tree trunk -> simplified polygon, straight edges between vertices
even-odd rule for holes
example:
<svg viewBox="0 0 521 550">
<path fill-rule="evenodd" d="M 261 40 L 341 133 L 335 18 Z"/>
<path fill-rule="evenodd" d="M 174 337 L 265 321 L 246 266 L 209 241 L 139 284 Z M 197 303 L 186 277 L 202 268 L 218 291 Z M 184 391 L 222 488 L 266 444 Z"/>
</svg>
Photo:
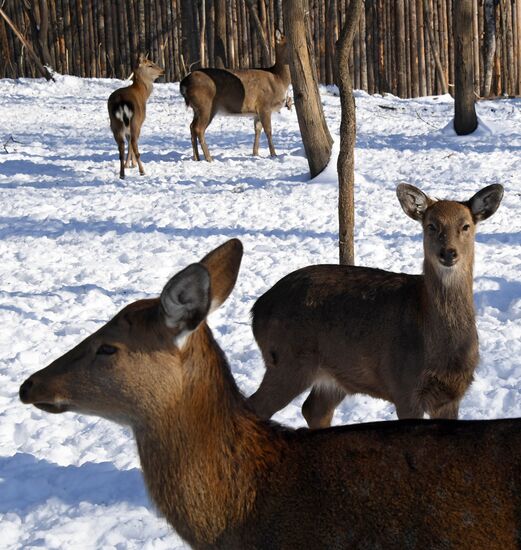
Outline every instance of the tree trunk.
<svg viewBox="0 0 521 550">
<path fill-rule="evenodd" d="M 207 64 L 205 52 L 206 23 L 206 9 L 205 0 L 201 0 L 200 17 L 200 30 L 199 47 L 200 65 L 203 67 L 207 67 Z"/>
<path fill-rule="evenodd" d="M 447 93 L 448 89 L 443 66 L 441 61 L 437 44 L 435 38 L 433 27 L 432 15 L 431 14 L 429 0 L 424 0 L 424 20 L 430 45 L 431 52 L 433 57 L 442 95 L 443 94 Z M 470 41 L 472 38 L 472 18 L 470 21 L 470 26 L 468 31 L 470 34 Z M 456 5 L 458 4 L 459 0 L 455 4 L 454 9 L 457 10 Z"/>
<path fill-rule="evenodd" d="M 457 135 L 466 135 L 474 132 L 478 125 L 475 107 L 474 84 L 473 57 L 472 32 L 472 0 L 458 0 L 454 5 L 454 23 L 455 65 L 455 108 L 454 127 Z"/>
<path fill-rule="evenodd" d="M 215 67 L 220 68 L 228 67 L 228 61 L 226 51 L 227 38 L 226 37 L 226 0 L 214 0 L 215 16 L 215 26 L 214 45 Z"/>
<path fill-rule="evenodd" d="M 262 66 L 266 67 L 271 64 L 271 58 L 265 34 L 255 6 L 254 5 L 253 0 L 245 0 L 247 7 L 248 7 L 251 20 L 256 30 L 257 36 L 260 42 L 260 46 L 262 54 L 261 62 Z"/>
<path fill-rule="evenodd" d="M 338 202 L 339 220 L 339 252 L 340 264 L 354 265 L 354 151 L 356 136 L 356 126 L 355 103 L 352 87 L 352 81 L 349 69 L 349 56 L 363 6 L 363 0 L 351 0 L 346 16 L 346 20 L 336 47 L 336 62 L 341 108 L 340 143 L 340 150 L 337 165 L 339 184 L 339 198 Z"/>
<path fill-rule="evenodd" d="M 404 0 L 396 0 L 395 6 L 396 10 L 395 16 L 396 46 L 397 88 L 399 97 L 403 98 L 407 97 L 407 75 L 406 62 L 407 58 L 406 53 L 405 22 L 405 9 Z"/>
<path fill-rule="evenodd" d="M 326 124 L 319 93 L 317 81 L 314 77 L 316 71 L 310 51 L 309 37 L 307 33 L 308 26 L 305 20 L 305 13 L 307 9 L 307 0 L 286 0 L 283 4 L 285 26 L 290 56 L 290 67 L 296 111 L 303 142 L 312 178 L 319 174 L 327 165 L 331 155 L 332 139 Z"/>
<path fill-rule="evenodd" d="M 192 64 L 198 61 L 199 53 L 198 38 L 198 30 L 195 24 L 196 20 L 194 10 L 197 6 L 190 0 L 182 0 L 181 3 L 182 25 L 182 50 L 185 67 L 189 72 Z"/>
<path fill-rule="evenodd" d="M 26 47 L 27 51 L 33 60 L 38 69 L 41 73 L 48 81 L 50 80 L 54 81 L 52 74 L 47 67 L 43 65 L 31 46 L 4 11 L 0 7 L 0 15 L 6 22 L 15 34 L 22 44 Z"/>
<path fill-rule="evenodd" d="M 483 84 L 482 96 L 486 97 L 490 95 L 494 66 L 493 62 L 496 49 L 496 4 L 495 0 L 485 0 L 484 10 L 485 20 L 484 46 L 485 50 L 484 74 L 485 73 Z"/>
</svg>

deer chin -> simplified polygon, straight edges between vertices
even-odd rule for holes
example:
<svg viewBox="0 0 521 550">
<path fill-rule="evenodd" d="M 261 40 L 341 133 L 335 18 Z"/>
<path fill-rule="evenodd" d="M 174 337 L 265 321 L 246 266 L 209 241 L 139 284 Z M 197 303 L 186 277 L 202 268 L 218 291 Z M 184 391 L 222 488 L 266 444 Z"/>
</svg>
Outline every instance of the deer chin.
<svg viewBox="0 0 521 550">
<path fill-rule="evenodd" d="M 440 261 L 437 266 L 438 275 L 441 282 L 445 287 L 450 287 L 455 284 L 458 284 L 458 280 L 459 281 L 467 275 L 467 273 L 463 264 L 463 263 L 456 261 L 450 265 L 444 264 Z"/>
<path fill-rule="evenodd" d="M 49 413 L 55 414 L 59 414 L 70 410 L 68 404 L 64 403 L 53 403 L 37 402 L 32 404 L 39 409 Z"/>
<path fill-rule="evenodd" d="M 441 258 L 439 260 L 439 264 L 440 264 L 442 268 L 451 269 L 458 264 L 460 258 L 456 258 L 451 260 L 445 260 Z"/>
</svg>

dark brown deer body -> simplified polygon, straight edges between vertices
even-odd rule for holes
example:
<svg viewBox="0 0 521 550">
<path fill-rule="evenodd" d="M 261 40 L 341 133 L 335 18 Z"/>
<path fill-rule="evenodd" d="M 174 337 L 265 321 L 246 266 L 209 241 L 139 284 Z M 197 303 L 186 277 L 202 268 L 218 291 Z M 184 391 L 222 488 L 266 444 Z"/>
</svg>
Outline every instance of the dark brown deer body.
<svg viewBox="0 0 521 550">
<path fill-rule="evenodd" d="M 108 100 L 108 107 L 111 129 L 118 147 L 120 164 L 120 178 L 125 179 L 125 167 L 129 166 L 134 167 L 134 159 L 138 163 L 140 175 L 145 175 L 138 148 L 138 141 L 142 125 L 146 115 L 146 103 L 152 91 L 154 81 L 160 76 L 164 74 L 163 70 L 153 62 L 141 56 L 137 66 L 134 70 L 132 78 L 133 82 L 130 86 L 118 89 L 111 94 Z M 125 162 L 125 138 L 128 142 L 128 154 Z"/>
<path fill-rule="evenodd" d="M 286 276 L 256 302 L 252 311 L 254 336 L 262 352 L 266 367 L 266 373 L 260 387 L 250 398 L 250 404 L 262 418 L 269 418 L 307 388 L 313 387 L 301 410 L 311 428 L 328 427 L 336 407 L 347 394 L 363 393 L 395 403 L 399 418 L 421 418 L 426 413 L 435 418 L 457 418 L 460 401 L 471 383 L 478 360 L 478 342 L 472 292 L 475 224 L 491 215 L 499 205 L 503 191 L 500 185 L 488 186 L 466 203 L 451 201 L 434 201 L 412 186 L 402 185 L 396 190 L 405 213 L 424 224 L 424 275 L 411 275 L 368 268 L 339 265 L 320 265 L 303 268 Z"/>
<path fill-rule="evenodd" d="M 205 132 L 216 113 L 240 115 L 254 115 L 255 136 L 253 150 L 254 155 L 258 154 L 260 133 L 262 127 L 268 140 L 270 155 L 276 155 L 272 140 L 271 115 L 273 111 L 279 111 L 286 101 L 286 92 L 290 82 L 290 76 L 286 50 L 286 39 L 278 35 L 276 43 L 276 60 L 272 67 L 264 69 L 200 69 L 189 74 L 180 82 L 180 91 L 186 102 L 194 110 L 194 117 L 190 127 L 194 160 L 200 160 L 197 141 L 199 139 L 206 161 L 212 161 L 205 139 Z"/>
<path fill-rule="evenodd" d="M 222 304 L 233 288 L 243 251 L 239 242 L 233 239 L 170 279 L 158 300 L 143 300 L 127 306 L 115 318 L 62 357 L 24 382 L 20 389 L 20 399 L 50 413 L 73 411 L 102 416 L 133 427 L 146 483 L 156 505 L 183 538 L 195 548 L 250 549 L 325 549 L 515 548 L 521 539 L 521 420 L 460 422 L 411 420 L 335 428 L 321 431 L 292 430 L 258 419 L 236 387 L 225 358 L 204 320 L 209 310 Z"/>
</svg>

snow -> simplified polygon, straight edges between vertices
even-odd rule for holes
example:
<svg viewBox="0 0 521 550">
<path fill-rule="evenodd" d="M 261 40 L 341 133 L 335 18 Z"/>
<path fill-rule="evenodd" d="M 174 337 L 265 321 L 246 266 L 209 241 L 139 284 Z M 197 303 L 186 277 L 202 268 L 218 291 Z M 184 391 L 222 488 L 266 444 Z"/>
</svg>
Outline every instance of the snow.
<svg viewBox="0 0 521 550">
<path fill-rule="evenodd" d="M 2 548 L 162 549 L 187 547 L 155 510 L 146 494 L 130 430 L 97 418 L 71 414 L 50 415 L 18 402 L 18 387 L 25 378 L 74 346 L 132 300 L 158 295 L 167 278 L 229 238 L 240 237 L 246 250 L 237 286 L 228 301 L 209 321 L 227 355 L 240 388 L 248 395 L 258 387 L 264 368 L 250 330 L 249 311 L 256 298 L 291 270 L 313 263 L 337 262 L 337 183 L 335 158 L 325 172 L 310 182 L 295 112 L 286 110 L 272 117 L 277 158 L 270 158 L 263 138 L 260 158 L 252 158 L 253 122 L 249 118 L 217 117 L 208 129 L 207 139 L 214 163 L 191 161 L 190 116 L 175 84 L 156 84 L 139 143 L 147 176 L 141 177 L 133 169 L 124 182 L 118 179 L 117 150 L 107 123 L 106 100 L 120 80 L 82 79 L 57 75 L 57 83 L 26 79 L 0 81 L 0 159 L 0 325 L 0 531 Z M 521 416 L 521 228 L 517 169 L 521 147 L 521 100 L 482 101 L 478 107 L 480 126 L 472 136 L 457 137 L 452 127 L 453 102 L 449 96 L 405 100 L 356 92 L 358 134 L 356 154 L 356 256 L 359 264 L 412 273 L 421 271 L 422 252 L 420 227 L 404 215 L 395 197 L 396 184 L 406 181 L 437 197 L 465 200 L 487 184 L 502 183 L 506 193 L 498 212 L 480 226 L 476 244 L 475 299 L 482 357 L 475 381 L 461 405 L 462 419 Z M 396 418 L 392 405 L 360 395 L 345 400 L 334 415 L 337 424 Z M 326 119 L 338 145 L 339 101 L 335 88 L 321 88 Z M 274 418 L 292 426 L 305 425 L 300 412 L 303 395 Z"/>
</svg>

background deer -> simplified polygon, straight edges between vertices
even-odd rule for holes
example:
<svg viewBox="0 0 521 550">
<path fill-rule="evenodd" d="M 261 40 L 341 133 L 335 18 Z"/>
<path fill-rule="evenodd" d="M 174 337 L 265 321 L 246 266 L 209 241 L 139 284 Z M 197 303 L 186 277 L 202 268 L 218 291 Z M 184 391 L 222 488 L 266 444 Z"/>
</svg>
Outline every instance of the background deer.
<svg viewBox="0 0 521 550">
<path fill-rule="evenodd" d="M 319 265 L 306 267 L 287 275 L 257 300 L 252 309 L 254 335 L 265 361 L 266 373 L 259 388 L 250 398 L 250 404 L 262 418 L 269 418 L 311 385 L 312 389 L 301 410 L 311 428 L 329 427 L 335 408 L 347 394 L 363 393 L 395 403 L 398 418 L 422 418 L 425 412 L 434 418 L 457 418 L 460 401 L 473 379 L 473 374 L 478 363 L 478 343 L 473 300 L 473 270 L 475 227 L 478 222 L 491 216 L 499 206 L 503 193 L 502 185 L 492 185 L 478 192 L 467 202 L 433 200 L 412 185 L 402 184 L 397 187 L 398 198 L 405 213 L 423 225 L 424 275 L 393 273 L 371 268 L 340 265 Z"/>
<path fill-rule="evenodd" d="M 146 115 L 146 102 L 152 92 L 154 81 L 164 74 L 164 70 L 140 54 L 138 64 L 133 73 L 131 85 L 114 91 L 108 99 L 108 107 L 111 129 L 118 147 L 120 164 L 120 178 L 125 179 L 125 169 L 131 162 L 131 167 L 135 167 L 134 160 L 137 161 L 140 175 L 145 175 L 138 148 L 138 141 L 142 125 Z M 125 137 L 128 142 L 128 151 L 126 163 L 124 159 L 125 153 Z"/>
<path fill-rule="evenodd" d="M 187 105 L 193 108 L 194 117 L 190 127 L 194 160 L 200 160 L 197 141 L 199 139 L 206 161 L 212 161 L 205 139 L 205 131 L 217 112 L 228 114 L 254 115 L 255 138 L 253 148 L 253 155 L 258 155 L 260 133 L 263 128 L 267 138 L 271 157 L 276 155 L 272 140 L 271 115 L 272 111 L 279 111 L 286 101 L 286 92 L 290 82 L 290 75 L 287 57 L 286 38 L 277 30 L 275 50 L 275 63 L 271 68 L 257 69 L 199 69 L 186 76 L 180 83 L 180 92 L 183 96 Z"/>
<path fill-rule="evenodd" d="M 358 548 L 514 548 L 521 540 L 521 420 L 459 422 L 418 420 L 364 424 L 319 431 L 287 429 L 262 420 L 251 411 L 236 386 L 223 353 L 205 322 L 206 315 L 225 301 L 235 283 L 242 255 L 241 243 L 233 239 L 174 276 L 164 288 L 159 299 L 140 300 L 126 307 L 103 327 L 46 368 L 27 379 L 20 388 L 20 400 L 51 413 L 71 411 L 102 416 L 133 427 L 145 479 L 152 499 L 178 533 L 196 549 Z"/>
</svg>

